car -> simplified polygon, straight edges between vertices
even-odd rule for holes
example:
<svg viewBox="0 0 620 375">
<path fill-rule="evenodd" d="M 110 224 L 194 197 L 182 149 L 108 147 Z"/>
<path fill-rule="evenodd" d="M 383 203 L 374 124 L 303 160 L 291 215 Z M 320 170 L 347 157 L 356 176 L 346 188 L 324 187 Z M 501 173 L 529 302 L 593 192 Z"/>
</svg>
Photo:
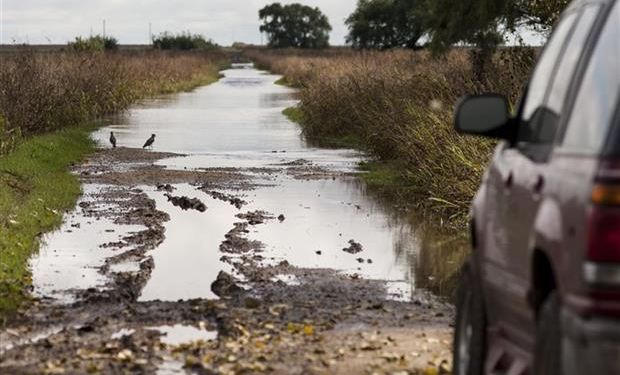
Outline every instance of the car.
<svg viewBox="0 0 620 375">
<path fill-rule="evenodd" d="M 539 58 L 520 102 L 513 112 L 507 99 L 495 93 L 465 97 L 456 108 L 455 127 L 459 133 L 497 139 L 498 144 L 473 201 L 470 213 L 472 252 L 462 269 L 456 307 L 454 351 L 454 374 L 620 374 L 620 0 L 580 0 L 572 2 L 562 14 Z"/>
</svg>

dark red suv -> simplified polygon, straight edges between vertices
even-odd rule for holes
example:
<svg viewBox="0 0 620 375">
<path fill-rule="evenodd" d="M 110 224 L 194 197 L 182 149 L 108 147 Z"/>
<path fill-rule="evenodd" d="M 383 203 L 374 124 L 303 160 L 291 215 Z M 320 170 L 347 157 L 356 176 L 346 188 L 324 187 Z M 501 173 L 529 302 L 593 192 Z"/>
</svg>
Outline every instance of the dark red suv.
<svg viewBox="0 0 620 375">
<path fill-rule="evenodd" d="M 492 94 L 465 98 L 459 105 L 456 116 L 456 127 L 459 132 L 501 139 L 472 205 L 471 220 L 473 253 L 463 270 L 455 329 L 454 374 L 620 374 L 620 0 L 582 0 L 573 2 L 563 14 L 541 56 L 515 116 L 510 115 L 509 104 L 505 98 Z"/>
</svg>

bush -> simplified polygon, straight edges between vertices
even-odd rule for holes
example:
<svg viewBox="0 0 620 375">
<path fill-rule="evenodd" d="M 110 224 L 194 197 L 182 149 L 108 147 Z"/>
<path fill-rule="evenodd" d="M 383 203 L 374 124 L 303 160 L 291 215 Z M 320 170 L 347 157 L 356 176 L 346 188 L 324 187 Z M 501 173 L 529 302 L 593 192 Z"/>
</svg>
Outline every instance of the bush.
<svg viewBox="0 0 620 375">
<path fill-rule="evenodd" d="M 4 131 L 28 136 L 79 124 L 104 115 L 124 110 L 137 99 L 161 93 L 190 89 L 217 78 L 220 65 L 225 58 L 222 54 L 177 54 L 173 55 L 152 51 L 148 53 L 131 53 L 79 55 L 74 53 L 21 53 L 0 55 L 0 114 L 8 121 L 9 127 Z"/>
<path fill-rule="evenodd" d="M 210 40 L 205 39 L 204 36 L 197 34 L 192 34 L 188 32 L 182 33 L 175 35 L 169 32 L 165 32 L 153 38 L 153 47 L 157 49 L 168 50 L 210 50 L 218 48 L 217 44 Z"/>
<path fill-rule="evenodd" d="M 76 37 L 75 41 L 69 43 L 69 47 L 73 50 L 79 52 L 95 52 L 112 51 L 118 49 L 118 42 L 116 38 L 108 36 L 105 37 L 97 35 L 98 36 L 92 36 L 88 38 Z"/>
</svg>

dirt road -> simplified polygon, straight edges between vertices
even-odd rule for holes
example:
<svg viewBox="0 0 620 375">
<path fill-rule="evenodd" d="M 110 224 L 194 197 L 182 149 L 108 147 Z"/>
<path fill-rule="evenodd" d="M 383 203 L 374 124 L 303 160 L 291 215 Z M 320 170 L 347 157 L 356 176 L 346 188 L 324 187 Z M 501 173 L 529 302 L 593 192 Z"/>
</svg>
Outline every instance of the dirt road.
<svg viewBox="0 0 620 375">
<path fill-rule="evenodd" d="M 452 307 L 423 291 L 404 288 L 386 275 L 402 274 L 391 255 L 373 245 L 374 238 L 383 243 L 384 226 L 376 224 L 378 214 L 355 202 L 338 202 L 330 196 L 331 183 L 356 182 L 355 172 L 315 160 L 296 158 L 295 150 L 260 151 L 271 158 L 260 165 L 225 167 L 194 152 L 190 147 L 168 147 L 188 154 L 124 148 L 102 150 L 74 170 L 83 180 L 85 194 L 58 233 L 49 236 L 44 252 L 32 262 L 35 300 L 7 327 L 0 331 L 0 374 L 61 373 L 255 374 L 433 374 L 450 372 Z M 329 222 L 318 236 L 306 220 L 324 221 L 317 196 L 346 212 L 346 219 L 357 231 Z M 287 204 L 287 191 L 300 186 L 321 186 L 298 205 Z M 231 75 L 223 84 L 234 88 L 250 79 Z M 290 246 L 272 246 L 285 238 Z M 271 90 L 270 77 L 263 85 Z"/>
</svg>

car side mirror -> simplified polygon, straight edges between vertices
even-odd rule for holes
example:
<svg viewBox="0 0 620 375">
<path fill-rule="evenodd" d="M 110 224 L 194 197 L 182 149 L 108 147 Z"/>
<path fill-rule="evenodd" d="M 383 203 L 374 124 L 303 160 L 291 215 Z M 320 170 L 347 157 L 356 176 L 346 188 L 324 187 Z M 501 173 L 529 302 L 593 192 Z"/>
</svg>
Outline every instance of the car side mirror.
<svg viewBox="0 0 620 375">
<path fill-rule="evenodd" d="M 483 94 L 485 95 L 470 96 L 463 98 L 457 107 L 455 118 L 455 126 L 458 133 L 467 134 L 506 140 L 512 141 L 515 135 L 509 108 L 508 100 L 503 96 L 495 94 Z"/>
</svg>

